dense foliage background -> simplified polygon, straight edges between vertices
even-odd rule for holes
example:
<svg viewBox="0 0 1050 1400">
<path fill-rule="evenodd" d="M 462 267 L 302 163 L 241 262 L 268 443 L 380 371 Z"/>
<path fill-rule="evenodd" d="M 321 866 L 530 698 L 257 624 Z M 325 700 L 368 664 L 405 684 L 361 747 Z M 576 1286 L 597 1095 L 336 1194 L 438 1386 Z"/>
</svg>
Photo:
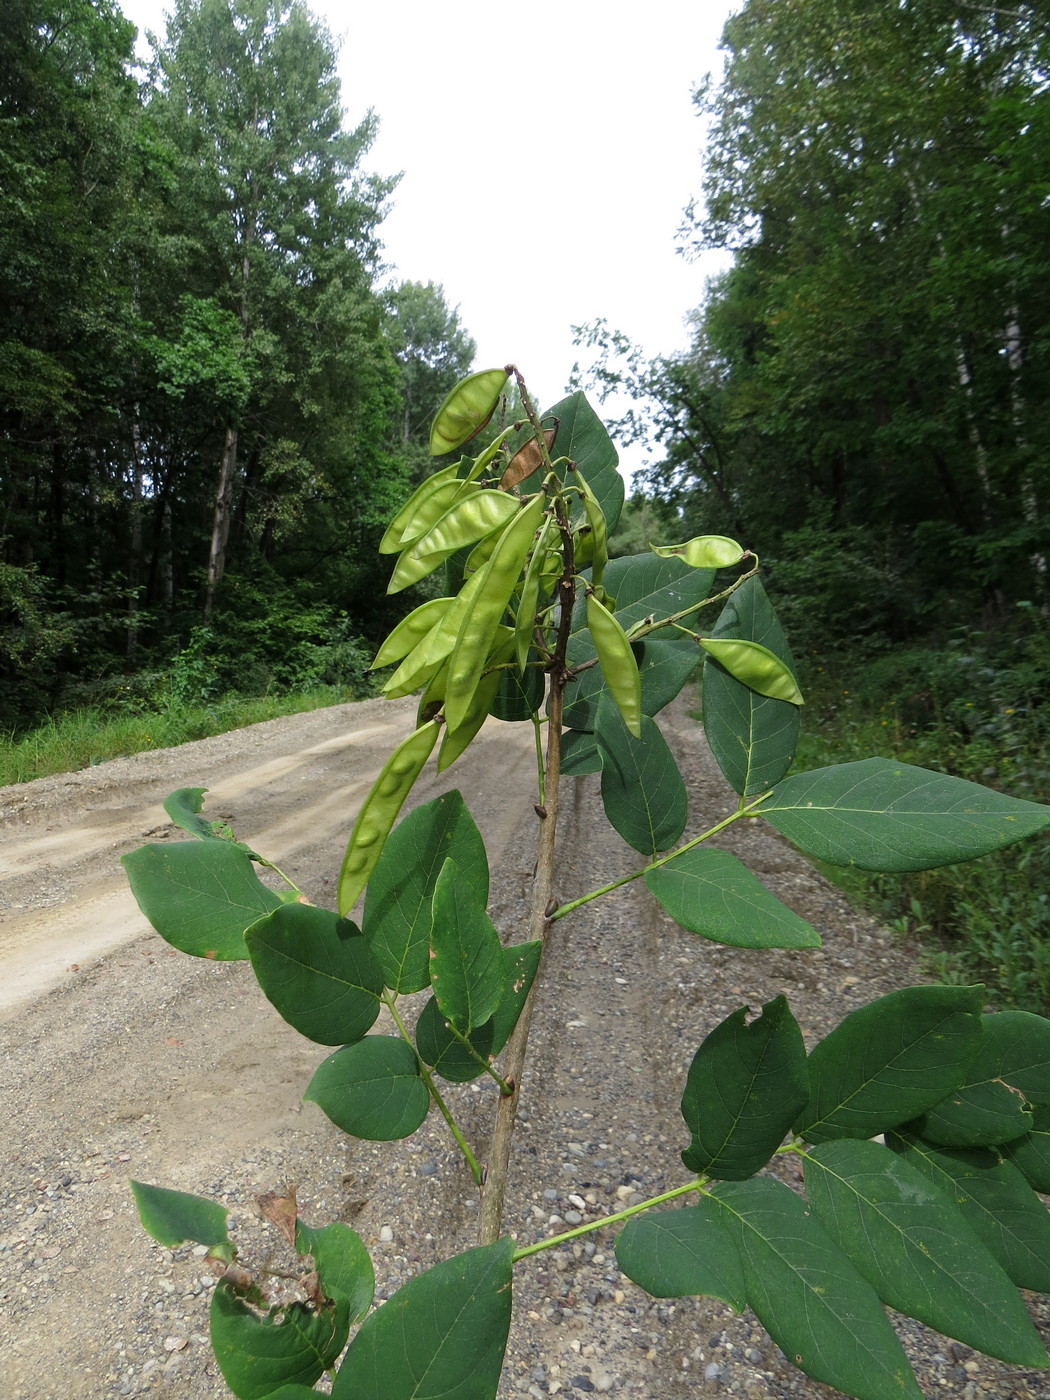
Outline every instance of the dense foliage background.
<svg viewBox="0 0 1050 1400">
<path fill-rule="evenodd" d="M 429 413 L 472 362 L 474 346 L 436 285 L 386 283 L 379 232 L 395 180 L 366 169 L 376 117 L 345 125 L 331 37 L 301 4 L 272 0 L 180 0 L 145 73 L 132 66 L 133 32 L 111 0 L 8 0 L 0 13 L 0 730 L 17 739 L 7 781 L 258 717 L 228 697 L 359 691 L 372 644 L 417 600 L 388 596 L 375 546 L 385 521 L 419 474 Z M 695 93 L 706 141 L 702 178 L 681 232 L 682 249 L 724 248 L 733 261 L 692 314 L 689 352 L 650 361 L 602 321 L 579 330 L 592 385 L 629 392 L 633 405 L 613 434 L 657 447 L 612 552 L 705 532 L 728 533 L 756 549 L 799 660 L 810 709 L 804 763 L 889 753 L 1043 801 L 1050 797 L 1050 595 L 1050 16 L 1025 0 L 1004 7 L 952 0 L 746 0 L 725 27 L 726 74 Z M 944 977 L 990 976 L 1020 1003 L 1050 1005 L 1050 861 L 1045 842 L 979 866 L 979 888 L 953 868 L 867 888 L 904 930 L 968 936 L 937 957 Z M 117 714 L 126 726 L 104 747 L 98 733 Z"/>
<path fill-rule="evenodd" d="M 394 180 L 364 168 L 377 119 L 345 127 L 331 38 L 302 5 L 263 0 L 176 0 L 166 36 L 139 82 L 133 67 L 133 32 L 111 0 L 9 0 L 0 18 L 0 730 L 23 727 L 60 705 L 150 687 L 188 647 L 174 680 L 189 701 L 225 691 L 359 678 L 365 656 L 360 641 L 386 624 L 373 544 L 418 467 L 428 411 L 471 365 L 474 347 L 437 286 L 407 284 L 382 292 L 378 231 Z"/>
<path fill-rule="evenodd" d="M 1050 18 L 1037 4 L 979 5 L 963 0 L 749 0 L 725 27 L 725 80 L 695 94 L 708 131 L 702 191 L 682 228 L 683 251 L 709 246 L 733 251 L 733 263 L 693 314 L 690 352 L 650 363 L 603 322 L 579 329 L 598 386 L 630 390 L 636 402 L 618 431 L 661 442 L 646 488 L 684 517 L 684 534 L 721 531 L 754 545 L 801 666 L 810 708 L 804 765 L 887 752 L 1045 802 L 1050 796 L 1048 568 L 1050 538 Z M 988 975 L 1025 1004 L 1050 1004 L 1050 860 L 1044 843 L 980 866 L 977 878 L 956 869 L 880 881 L 874 892 L 904 929 L 970 935 L 969 951 L 952 945 L 938 963 L 947 976 Z"/>
</svg>

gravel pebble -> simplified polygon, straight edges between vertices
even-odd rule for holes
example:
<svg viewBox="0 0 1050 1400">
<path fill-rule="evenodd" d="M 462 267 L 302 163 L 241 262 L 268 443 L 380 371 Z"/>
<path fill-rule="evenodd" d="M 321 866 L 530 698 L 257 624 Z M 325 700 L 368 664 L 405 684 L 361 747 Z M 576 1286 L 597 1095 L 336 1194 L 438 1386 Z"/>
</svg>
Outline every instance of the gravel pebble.
<svg viewBox="0 0 1050 1400">
<path fill-rule="evenodd" d="M 183 958 L 146 935 L 67 975 L 58 989 L 0 1022 L 0 1122 L 7 1126 L 0 1200 L 0 1390 L 3 1400 L 105 1400 L 136 1394 L 155 1400 L 229 1400 L 205 1338 L 212 1277 L 203 1274 L 203 1248 L 162 1249 L 137 1228 L 127 1183 L 133 1177 L 212 1197 L 231 1210 L 241 1255 L 280 1268 L 280 1249 L 257 1215 L 256 1197 L 295 1182 L 301 1216 L 312 1226 L 339 1218 L 384 1248 L 375 1254 L 381 1297 L 473 1238 L 478 1206 L 469 1175 L 437 1113 L 408 1141 L 378 1144 L 348 1140 L 300 1096 L 324 1053 L 284 1025 L 257 991 L 246 964 Z M 638 881 L 556 925 L 537 1002 L 532 1054 L 521 1088 L 524 1124 L 516 1143 L 508 1217 L 520 1247 L 547 1237 L 552 1215 L 571 1227 L 685 1182 L 677 1107 L 695 1046 L 730 1011 L 787 993 L 810 1044 L 859 1003 L 919 978 L 899 942 L 859 914 L 780 839 L 758 823 L 736 824 L 718 840 L 823 934 L 822 949 L 754 954 L 700 942 L 672 926 Z M 307 843 L 271 853 L 317 902 L 328 902 L 345 841 L 345 782 L 390 748 L 392 718 L 408 732 L 414 702 L 338 707 L 0 793 L 0 818 L 13 855 L 20 839 L 49 843 L 54 873 L 30 872 L 13 897 L 51 911 L 74 885 L 144 839 L 173 839 L 158 806 L 166 792 L 193 782 L 217 790 L 217 811 L 245 837 L 288 826 L 298 803 L 318 803 Z M 515 1271 L 515 1314 L 500 1397 L 601 1393 L 647 1400 L 693 1400 L 701 1384 L 752 1400 L 826 1400 L 829 1392 L 790 1367 L 750 1314 L 739 1317 L 714 1299 L 651 1300 L 618 1272 L 612 1227 L 604 1229 L 525 1260 Z M 531 737 L 504 738 L 528 726 L 497 726 L 459 760 L 454 776 L 492 850 L 491 918 L 505 936 L 522 936 L 536 820 L 530 795 L 517 806 L 507 795 L 533 782 Z M 1046 1377 L 975 1356 L 912 1322 L 894 1319 L 925 1392 L 950 1400 L 1039 1400 Z M 568 781 L 558 897 L 568 898 L 634 870 L 635 856 L 604 826 L 596 777 Z M 688 777 L 693 831 L 734 804 L 682 702 L 660 719 Z M 448 1100 L 471 1141 L 484 1143 L 498 1087 L 487 1081 L 448 1088 Z M 77 821 L 110 843 L 76 869 L 60 856 Z M 1050 1337 L 1046 1299 L 1027 1299 L 1040 1329 Z M 449 786 L 426 775 L 413 803 Z M 371 728 L 381 734 L 374 749 L 355 736 Z M 793 1185 L 788 1162 L 776 1172 Z"/>
</svg>

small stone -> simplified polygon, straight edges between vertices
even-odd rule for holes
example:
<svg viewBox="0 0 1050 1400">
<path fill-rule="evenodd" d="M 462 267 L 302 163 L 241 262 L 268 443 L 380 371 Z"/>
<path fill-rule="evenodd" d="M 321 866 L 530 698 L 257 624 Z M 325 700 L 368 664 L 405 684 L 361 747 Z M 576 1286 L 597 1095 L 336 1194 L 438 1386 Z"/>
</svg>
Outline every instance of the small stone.
<svg viewBox="0 0 1050 1400">
<path fill-rule="evenodd" d="M 609 1392 L 613 1388 L 614 1382 L 612 1376 L 607 1372 L 600 1370 L 592 1371 L 592 1379 L 595 1391 L 603 1393 Z"/>
<path fill-rule="evenodd" d="M 388 1225 L 384 1225 L 379 1232 L 379 1241 L 383 1243 L 389 1243 L 393 1241 L 394 1237 L 392 1228 Z"/>
<path fill-rule="evenodd" d="M 170 1353 L 181 1351 L 188 1345 L 188 1339 L 184 1337 L 170 1336 L 164 1339 L 163 1344 L 164 1350 Z"/>
<path fill-rule="evenodd" d="M 721 1365 L 715 1361 L 707 1365 L 705 1369 L 704 1376 L 705 1380 L 710 1381 L 719 1379 L 723 1374 Z"/>
<path fill-rule="evenodd" d="M 574 1227 L 582 1224 L 583 1218 L 580 1212 L 576 1210 L 570 1210 L 565 1213 L 564 1219 L 566 1224 Z"/>
<path fill-rule="evenodd" d="M 576 1375 L 571 1378 L 571 1383 L 574 1388 L 583 1392 L 594 1392 L 596 1387 L 593 1381 L 590 1377 L 583 1375 Z"/>
</svg>

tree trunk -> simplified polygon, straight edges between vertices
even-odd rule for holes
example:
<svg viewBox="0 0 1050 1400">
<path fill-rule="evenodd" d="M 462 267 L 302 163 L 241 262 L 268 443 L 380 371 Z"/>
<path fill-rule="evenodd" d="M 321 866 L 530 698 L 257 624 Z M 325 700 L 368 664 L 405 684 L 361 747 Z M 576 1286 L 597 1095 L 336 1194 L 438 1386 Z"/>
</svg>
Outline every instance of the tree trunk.
<svg viewBox="0 0 1050 1400">
<path fill-rule="evenodd" d="M 213 613 L 217 590 L 225 569 L 227 543 L 229 535 L 233 490 L 237 466 L 238 430 L 230 425 L 226 430 L 219 481 L 215 503 L 204 607 L 204 620 L 209 620 Z"/>
<path fill-rule="evenodd" d="M 131 428 L 132 448 L 132 481 L 133 497 L 130 522 L 130 553 L 128 571 L 128 621 L 126 647 L 127 657 L 132 658 L 137 650 L 139 591 L 143 562 L 143 527 L 144 493 L 139 412 L 139 404 L 134 404 Z"/>
</svg>

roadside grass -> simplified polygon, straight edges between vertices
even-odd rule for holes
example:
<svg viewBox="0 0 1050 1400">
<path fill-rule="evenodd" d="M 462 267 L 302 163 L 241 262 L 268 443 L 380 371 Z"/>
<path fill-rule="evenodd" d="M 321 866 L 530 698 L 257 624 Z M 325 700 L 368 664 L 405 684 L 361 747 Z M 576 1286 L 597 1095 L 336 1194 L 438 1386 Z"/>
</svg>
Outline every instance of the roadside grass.
<svg viewBox="0 0 1050 1400">
<path fill-rule="evenodd" d="M 207 704 L 170 704 L 162 708 L 127 714 L 110 706 L 88 705 L 57 715 L 22 736 L 0 736 L 0 785 L 16 784 L 59 773 L 72 772 L 112 759 L 151 750 L 171 747 L 286 715 L 302 713 L 360 698 L 360 691 L 348 686 L 326 685 L 284 695 L 249 697 L 231 695 Z"/>
<path fill-rule="evenodd" d="M 837 684 L 833 662 L 813 668 L 806 686 L 807 712 L 794 768 L 801 770 L 880 755 L 975 781 L 1036 802 L 1050 801 L 1050 714 L 1042 699 L 1050 690 L 1050 668 L 1031 637 L 1005 645 L 968 634 L 939 650 L 917 649 L 878 659 L 862 668 L 843 666 L 844 684 Z M 925 950 L 921 957 L 927 975 L 952 984 L 986 983 L 994 1004 L 1046 1014 L 1050 1009 L 1050 842 L 1044 835 L 969 864 L 913 873 L 879 874 L 821 866 L 822 873 L 854 900 L 868 908 L 902 936 L 916 939 Z"/>
</svg>

